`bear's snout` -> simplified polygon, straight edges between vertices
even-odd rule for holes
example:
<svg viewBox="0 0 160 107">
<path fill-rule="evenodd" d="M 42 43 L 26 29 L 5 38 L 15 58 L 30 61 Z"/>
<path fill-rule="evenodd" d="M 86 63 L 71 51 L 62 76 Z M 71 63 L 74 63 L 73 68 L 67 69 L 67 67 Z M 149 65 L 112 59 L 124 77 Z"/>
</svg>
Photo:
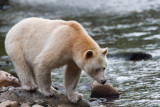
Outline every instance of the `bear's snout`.
<svg viewBox="0 0 160 107">
<path fill-rule="evenodd" d="M 102 80 L 101 79 L 101 83 L 103 86 L 106 82 L 106 79 Z"/>
</svg>

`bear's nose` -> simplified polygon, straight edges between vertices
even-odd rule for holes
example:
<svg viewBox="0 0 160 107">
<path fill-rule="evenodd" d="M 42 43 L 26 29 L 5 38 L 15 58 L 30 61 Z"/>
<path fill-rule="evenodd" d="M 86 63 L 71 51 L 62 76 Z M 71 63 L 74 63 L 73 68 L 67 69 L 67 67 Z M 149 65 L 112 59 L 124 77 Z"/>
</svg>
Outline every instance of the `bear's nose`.
<svg viewBox="0 0 160 107">
<path fill-rule="evenodd" d="M 106 79 L 102 80 L 101 79 L 101 83 L 103 86 L 106 82 Z"/>
</svg>

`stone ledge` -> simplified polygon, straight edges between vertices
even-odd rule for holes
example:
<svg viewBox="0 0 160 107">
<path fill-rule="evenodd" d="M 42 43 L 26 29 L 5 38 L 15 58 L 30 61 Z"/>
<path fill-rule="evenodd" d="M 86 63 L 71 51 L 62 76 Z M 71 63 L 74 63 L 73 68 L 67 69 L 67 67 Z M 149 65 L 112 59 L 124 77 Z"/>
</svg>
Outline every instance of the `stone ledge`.
<svg viewBox="0 0 160 107">
<path fill-rule="evenodd" d="M 62 94 L 58 94 L 54 96 L 50 97 L 46 97 L 44 96 L 40 93 L 36 91 L 33 92 L 24 90 L 23 89 L 10 87 L 10 89 L 9 87 L 6 91 L 6 88 L 4 92 L 3 89 L 0 94 L 0 102 L 3 102 L 7 100 L 13 101 L 17 101 L 20 104 L 26 103 L 31 104 L 29 105 L 35 104 L 40 101 L 41 102 L 43 102 L 51 106 L 52 107 L 58 106 L 59 104 L 59 106 L 72 107 L 90 107 L 89 103 L 88 102 L 84 100 L 80 100 L 77 104 L 74 104 L 68 101 L 66 96 Z"/>
</svg>

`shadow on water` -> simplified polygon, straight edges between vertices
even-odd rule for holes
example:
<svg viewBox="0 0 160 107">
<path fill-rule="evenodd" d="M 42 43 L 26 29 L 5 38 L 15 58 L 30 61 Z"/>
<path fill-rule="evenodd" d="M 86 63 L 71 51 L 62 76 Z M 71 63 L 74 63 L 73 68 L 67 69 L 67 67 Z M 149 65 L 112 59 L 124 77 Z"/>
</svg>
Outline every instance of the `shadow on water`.
<svg viewBox="0 0 160 107">
<path fill-rule="evenodd" d="M 6 55 L 4 48 L 4 42 L 5 36 L 8 31 L 14 24 L 23 19 L 29 17 L 40 17 L 54 19 L 75 20 L 79 22 L 84 26 L 87 31 L 96 41 L 101 47 L 109 47 L 109 55 L 112 55 L 112 58 L 108 58 L 108 68 L 106 73 L 107 81 L 120 92 L 121 96 L 119 99 L 114 101 L 114 106 L 160 106 L 160 87 L 159 89 L 160 83 L 160 33 L 160 11 L 159 6 L 160 2 L 156 1 L 151 1 L 149 6 L 149 0 L 143 0 L 142 3 L 137 3 L 137 8 L 130 8 L 130 4 L 123 3 L 121 0 L 119 1 L 120 5 L 114 0 L 107 3 L 112 7 L 107 11 L 107 5 L 106 1 L 102 1 L 103 6 L 95 7 L 91 8 L 86 5 L 82 8 L 70 7 L 66 7 L 74 4 L 69 4 L 63 5 L 64 8 L 57 4 L 56 0 L 52 1 L 48 0 L 45 2 L 52 2 L 49 4 L 55 3 L 54 6 L 46 6 L 46 9 L 42 2 L 37 6 L 30 6 L 31 0 L 28 1 L 28 5 L 18 7 L 18 5 L 14 7 L 15 0 L 11 4 L 11 8 L 7 10 L 0 11 L 0 56 Z M 135 52 L 143 52 L 152 55 L 153 58 L 150 60 L 130 61 L 121 59 L 113 58 L 114 54 L 115 55 L 126 58 L 128 55 L 121 53 L 132 53 Z M 90 90 L 82 88 L 81 84 L 91 84 L 94 80 L 90 78 L 83 72 L 80 80 L 80 84 L 77 88 L 77 90 L 84 94 L 84 97 L 89 100 Z M 63 76 L 63 72 L 59 72 L 65 70 L 65 66 L 64 68 L 56 69 L 52 74 L 53 84 L 57 86 L 62 86 L 64 81 Z M 14 71 L 13 68 L 2 68 L 10 71 Z M 71 16 L 68 11 L 74 12 Z M 146 1 L 146 7 L 142 5 L 145 5 L 144 1 Z M 131 3 L 138 0 L 132 0 Z M 112 9 L 117 12 L 111 12 Z M 32 5 L 36 5 L 35 1 Z M 121 10 L 125 14 L 121 14 Z M 86 4 L 90 2 L 93 3 L 89 0 Z M 140 11 L 135 10 L 138 8 Z M 64 0 L 65 3 L 68 0 Z M 105 9 L 106 11 L 101 12 Z M 77 5 L 74 1 L 75 5 L 73 6 Z M 155 5 L 152 7 L 150 5 Z M 86 10 L 85 8 L 90 8 Z M 63 4 L 61 1 L 60 4 Z M 81 6 L 81 3 L 78 4 Z M 155 6 L 157 6 L 155 10 Z M 135 6 L 135 4 L 132 5 Z"/>
</svg>

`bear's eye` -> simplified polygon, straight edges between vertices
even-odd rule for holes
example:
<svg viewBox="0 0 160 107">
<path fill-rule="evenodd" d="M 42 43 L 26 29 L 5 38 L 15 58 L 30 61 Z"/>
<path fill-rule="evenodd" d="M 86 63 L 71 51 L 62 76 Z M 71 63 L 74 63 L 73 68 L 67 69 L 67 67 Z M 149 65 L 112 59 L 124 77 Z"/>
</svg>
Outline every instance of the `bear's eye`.
<svg viewBox="0 0 160 107">
<path fill-rule="evenodd" d="M 96 68 L 95 71 L 95 72 L 99 72 L 100 70 L 100 68 Z"/>
<path fill-rule="evenodd" d="M 107 68 L 103 67 L 103 71 L 104 70 Z"/>
</svg>

